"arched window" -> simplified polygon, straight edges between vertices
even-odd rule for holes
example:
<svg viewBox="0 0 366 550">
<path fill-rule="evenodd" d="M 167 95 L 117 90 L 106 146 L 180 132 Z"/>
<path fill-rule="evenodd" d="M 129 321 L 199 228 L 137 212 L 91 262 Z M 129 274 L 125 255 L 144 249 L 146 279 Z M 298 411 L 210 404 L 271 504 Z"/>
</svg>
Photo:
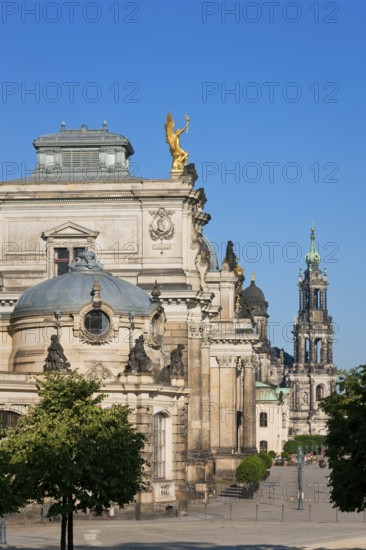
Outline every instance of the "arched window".
<svg viewBox="0 0 366 550">
<path fill-rule="evenodd" d="M 268 446 L 268 445 L 267 441 L 262 440 L 261 442 L 260 440 L 260 451 L 262 451 L 267 452 Z"/>
<path fill-rule="evenodd" d="M 260 427 L 267 427 L 268 425 L 268 416 L 266 412 L 261 412 L 260 415 Z"/>
<path fill-rule="evenodd" d="M 318 401 L 324 398 L 324 386 L 320 384 L 316 388 L 316 400 Z"/>
<path fill-rule="evenodd" d="M 166 462 L 166 418 L 161 412 L 153 416 L 153 476 L 160 479 L 165 478 Z"/>
<path fill-rule="evenodd" d="M 20 415 L 14 412 L 10 411 L 0 411 L 0 431 L 1 431 L 8 428 L 14 428 L 17 423 L 20 416 Z"/>
</svg>

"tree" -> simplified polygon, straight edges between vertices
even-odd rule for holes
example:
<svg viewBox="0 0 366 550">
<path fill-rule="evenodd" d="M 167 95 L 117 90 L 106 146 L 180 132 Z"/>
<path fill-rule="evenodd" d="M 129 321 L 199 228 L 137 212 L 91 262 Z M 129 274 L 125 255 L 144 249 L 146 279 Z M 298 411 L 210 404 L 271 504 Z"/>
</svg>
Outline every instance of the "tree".
<svg viewBox="0 0 366 550">
<path fill-rule="evenodd" d="M 135 494 L 144 487 L 143 469 L 145 462 L 141 455 L 145 440 L 128 422 L 129 408 L 118 404 L 108 408 L 100 407 L 105 396 L 96 393 L 100 388 L 99 381 L 87 380 L 74 372 L 68 375 L 57 373 L 47 374 L 44 381 L 37 380 L 41 400 L 28 415 L 21 418 L 16 427 L 7 433 L 7 438 L 1 443 L 1 454 L 5 461 L 5 479 L 11 479 L 11 494 L 23 502 L 36 501 L 42 504 L 47 498 L 52 502 L 47 515 L 51 518 L 61 514 L 61 550 L 65 550 L 67 541 L 69 550 L 73 550 L 73 512 L 92 510 L 98 516 L 114 502 L 121 506 L 133 500 Z"/>
<path fill-rule="evenodd" d="M 13 483 L 12 475 L 8 468 L 11 458 L 9 452 L 4 450 L 2 445 L 0 443 L 0 517 L 4 516 L 7 513 L 16 512 L 24 504 L 26 499 L 22 497 L 19 491 L 15 494 L 12 487 Z"/>
<path fill-rule="evenodd" d="M 263 462 L 265 466 L 266 470 L 271 468 L 273 463 L 272 458 L 272 456 L 264 451 L 260 451 L 260 452 L 258 455 L 258 456 Z"/>
<path fill-rule="evenodd" d="M 290 454 L 297 454 L 298 448 L 299 446 L 302 447 L 303 451 L 307 448 L 309 451 L 316 450 L 324 445 L 325 436 L 316 434 L 305 434 L 301 435 L 298 435 L 292 440 L 287 441 L 284 445 L 284 451 Z"/>
<path fill-rule="evenodd" d="M 329 459 L 329 466 L 331 470 L 329 480 L 331 501 L 342 511 L 349 512 L 354 511 L 360 512 L 366 509 L 366 449 L 365 445 L 366 439 L 366 365 L 362 365 L 349 371 L 340 371 L 340 377 L 337 384 L 338 391 L 325 398 L 320 405 L 327 415 L 327 426 L 328 432 L 325 442 L 327 448 L 326 453 Z"/>
<path fill-rule="evenodd" d="M 236 478 L 239 483 L 258 483 L 265 476 L 266 472 L 266 468 L 263 461 L 257 455 L 253 455 L 246 458 L 241 462 L 236 471 Z"/>
</svg>

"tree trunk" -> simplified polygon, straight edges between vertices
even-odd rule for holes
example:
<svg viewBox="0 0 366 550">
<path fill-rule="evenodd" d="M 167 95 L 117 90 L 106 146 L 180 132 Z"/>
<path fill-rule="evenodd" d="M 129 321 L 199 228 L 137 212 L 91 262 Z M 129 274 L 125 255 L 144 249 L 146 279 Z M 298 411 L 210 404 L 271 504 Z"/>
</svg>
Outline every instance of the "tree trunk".
<svg viewBox="0 0 366 550">
<path fill-rule="evenodd" d="M 66 550 L 66 536 L 67 518 L 68 520 L 67 516 L 62 515 L 61 526 L 61 535 L 60 546 L 60 550 Z"/>
<path fill-rule="evenodd" d="M 74 550 L 73 535 L 73 513 L 72 510 L 69 514 L 68 519 L 68 550 Z"/>
</svg>

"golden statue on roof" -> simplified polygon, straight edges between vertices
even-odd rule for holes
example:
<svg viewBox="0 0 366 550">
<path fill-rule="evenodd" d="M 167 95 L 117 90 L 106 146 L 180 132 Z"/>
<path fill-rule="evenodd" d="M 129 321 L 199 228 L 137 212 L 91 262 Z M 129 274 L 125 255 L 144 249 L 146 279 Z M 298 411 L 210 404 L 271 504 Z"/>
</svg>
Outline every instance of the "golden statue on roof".
<svg viewBox="0 0 366 550">
<path fill-rule="evenodd" d="M 186 123 L 183 129 L 178 129 L 174 132 L 174 122 L 171 113 L 167 113 L 167 120 L 165 125 L 166 137 L 166 141 L 169 145 L 171 155 L 173 160 L 172 165 L 172 171 L 178 171 L 182 172 L 184 167 L 187 162 L 189 154 L 181 148 L 180 143 L 180 137 L 183 132 L 188 131 L 190 118 L 187 114 L 185 117 Z"/>
</svg>

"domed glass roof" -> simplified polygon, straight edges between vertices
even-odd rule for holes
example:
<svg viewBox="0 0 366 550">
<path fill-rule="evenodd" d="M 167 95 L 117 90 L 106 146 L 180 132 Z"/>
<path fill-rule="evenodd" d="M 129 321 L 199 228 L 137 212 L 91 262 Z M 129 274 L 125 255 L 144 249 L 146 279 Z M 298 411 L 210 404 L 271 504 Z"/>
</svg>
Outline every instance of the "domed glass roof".
<svg viewBox="0 0 366 550">
<path fill-rule="evenodd" d="M 118 314 L 132 313 L 136 315 L 149 315 L 154 306 L 149 296 L 140 288 L 126 281 L 114 277 L 109 273 L 103 271 L 102 265 L 96 262 L 94 252 L 88 251 L 70 264 L 71 272 L 40 283 L 27 290 L 16 303 L 12 316 L 14 318 L 29 315 L 39 315 L 53 313 L 59 308 L 63 313 L 78 313 L 80 308 L 92 302 L 94 284 L 97 278 L 100 286 L 100 295 L 101 301 L 109 306 Z"/>
</svg>

